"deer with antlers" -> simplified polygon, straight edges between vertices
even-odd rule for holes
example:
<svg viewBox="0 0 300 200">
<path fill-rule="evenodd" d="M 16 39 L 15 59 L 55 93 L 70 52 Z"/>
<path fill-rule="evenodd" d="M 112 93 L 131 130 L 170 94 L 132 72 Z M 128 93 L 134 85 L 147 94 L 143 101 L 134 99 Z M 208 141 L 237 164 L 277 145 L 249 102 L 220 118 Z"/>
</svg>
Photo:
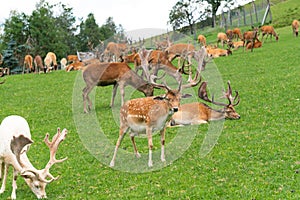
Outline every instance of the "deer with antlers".
<svg viewBox="0 0 300 200">
<path fill-rule="evenodd" d="M 27 184 L 31 189 L 38 199 L 47 198 L 45 189 L 48 184 L 58 179 L 58 177 L 54 177 L 49 171 L 52 166 L 57 163 L 60 163 L 66 160 L 67 158 L 57 160 L 55 156 L 60 143 L 64 140 L 67 134 L 67 130 L 65 129 L 62 131 L 58 128 L 56 135 L 54 135 L 51 142 L 49 140 L 49 134 L 47 133 L 44 140 L 50 151 L 50 159 L 44 169 L 37 170 L 31 163 L 28 158 L 26 153 L 33 142 L 31 136 L 29 126 L 26 120 L 22 117 L 16 115 L 12 115 L 5 118 L 2 122 L 0 128 L 0 176 L 3 180 L 2 185 L 0 190 L 0 194 L 4 192 L 6 183 L 9 166 L 12 165 L 14 169 L 13 174 L 13 179 L 11 199 L 16 199 L 16 192 L 17 186 L 16 182 L 18 174 L 22 176 Z"/>
<path fill-rule="evenodd" d="M 152 157 L 153 142 L 152 141 L 152 135 L 154 131 L 160 131 L 161 139 L 161 161 L 165 162 L 164 148 L 165 140 L 165 136 L 166 126 L 172 114 L 177 112 L 180 104 L 180 99 L 188 96 L 186 95 L 182 95 L 181 92 L 184 88 L 193 87 L 199 83 L 201 79 L 197 82 L 198 75 L 197 73 L 192 83 L 182 85 L 180 81 L 178 89 L 173 89 L 169 88 L 166 84 L 158 84 L 153 82 L 153 75 L 150 79 L 151 81 L 156 87 L 164 89 L 167 92 L 161 96 L 149 97 L 134 99 L 128 101 L 121 107 L 120 112 L 120 123 L 119 136 L 116 145 L 112 160 L 111 159 L 110 165 L 112 168 L 115 164 L 115 161 L 117 152 L 126 133 L 130 130 L 130 135 L 136 157 L 141 157 L 137 149 L 135 142 L 134 137 L 140 133 L 146 133 L 148 140 L 149 155 L 148 164 L 149 168 L 153 166 Z"/>
<path fill-rule="evenodd" d="M 228 90 L 223 96 L 228 99 L 229 103 L 228 104 L 220 102 L 215 102 L 213 96 L 211 101 L 207 94 L 207 82 L 203 82 L 199 88 L 198 93 L 199 98 L 205 101 L 216 105 L 223 106 L 223 109 L 219 110 L 216 110 L 201 102 L 196 102 L 184 104 L 180 105 L 178 112 L 174 113 L 170 122 L 170 126 L 194 125 L 205 123 L 207 123 L 210 121 L 225 119 L 240 119 L 240 115 L 235 111 L 234 107 L 239 104 L 240 100 L 237 90 L 235 98 L 232 95 L 232 91 L 229 80 L 228 83 Z M 238 102 L 234 103 L 237 98 L 238 98 Z"/>
</svg>

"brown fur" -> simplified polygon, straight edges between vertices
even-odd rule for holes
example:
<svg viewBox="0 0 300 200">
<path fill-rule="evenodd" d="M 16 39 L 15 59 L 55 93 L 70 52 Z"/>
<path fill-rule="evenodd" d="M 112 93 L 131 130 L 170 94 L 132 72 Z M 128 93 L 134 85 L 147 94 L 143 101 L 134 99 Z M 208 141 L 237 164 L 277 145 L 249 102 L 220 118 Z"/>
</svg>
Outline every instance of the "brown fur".
<svg viewBox="0 0 300 200">
<path fill-rule="evenodd" d="M 83 90 L 84 112 L 88 112 L 86 108 L 86 100 L 89 104 L 89 109 L 91 109 L 92 103 L 88 96 L 88 95 L 95 86 L 103 86 L 114 85 L 113 93 L 110 107 L 114 105 L 114 99 L 118 85 L 120 86 L 121 96 L 122 96 L 122 100 L 121 104 L 123 105 L 124 101 L 124 86 L 130 85 L 145 94 L 145 96 L 152 96 L 154 89 L 152 85 L 145 81 L 140 77 L 125 63 L 97 63 L 92 63 L 86 66 L 83 72 L 83 78 L 87 86 Z"/>
<path fill-rule="evenodd" d="M 241 39 L 242 41 L 242 37 L 241 30 L 238 28 L 234 28 L 233 31 L 234 38 L 236 38 L 236 40 Z"/>
<path fill-rule="evenodd" d="M 198 43 L 202 45 L 202 46 L 206 46 L 206 37 L 203 35 L 198 35 Z"/>
<path fill-rule="evenodd" d="M 41 72 L 42 71 L 47 72 L 43 70 L 46 68 L 44 68 L 43 61 L 40 55 L 36 55 L 34 59 L 35 71 L 36 72 Z"/>
<path fill-rule="evenodd" d="M 51 52 L 48 52 L 44 60 L 44 63 L 47 69 L 47 72 L 50 72 L 52 69 L 52 65 L 55 71 L 56 69 L 57 71 L 57 64 L 56 57 L 55 53 Z"/>
<path fill-rule="evenodd" d="M 292 25 L 293 35 L 297 37 L 298 37 L 299 26 L 300 24 L 298 20 L 293 20 Z"/>
<path fill-rule="evenodd" d="M 262 33 L 262 39 L 263 41 L 263 37 L 266 35 L 267 35 L 266 40 L 269 35 L 270 35 L 271 40 L 273 35 L 276 39 L 277 42 L 279 38 L 277 33 L 275 32 L 274 27 L 269 25 L 264 25 L 266 26 L 262 26 L 260 29 Z"/>
<path fill-rule="evenodd" d="M 31 55 L 26 55 L 24 59 L 24 67 L 23 72 L 24 74 L 24 70 L 28 72 L 29 70 L 29 72 L 33 72 L 34 71 L 33 64 L 33 59 Z"/>
</svg>

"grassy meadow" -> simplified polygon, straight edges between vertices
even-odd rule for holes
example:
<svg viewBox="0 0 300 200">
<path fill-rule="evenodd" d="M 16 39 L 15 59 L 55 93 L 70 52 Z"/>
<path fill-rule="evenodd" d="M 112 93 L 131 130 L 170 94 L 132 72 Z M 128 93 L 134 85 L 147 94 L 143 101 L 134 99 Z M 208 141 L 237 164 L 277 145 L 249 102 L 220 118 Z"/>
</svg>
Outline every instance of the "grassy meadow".
<svg viewBox="0 0 300 200">
<path fill-rule="evenodd" d="M 20 115 L 27 119 L 34 142 L 29 150 L 28 155 L 34 166 L 39 169 L 44 167 L 48 160 L 48 150 L 42 139 L 48 131 L 51 136 L 55 135 L 57 127 L 69 129 L 66 140 L 62 142 L 56 158 L 68 157 L 67 161 L 54 165 L 50 171 L 54 176 L 61 175 L 60 179 L 46 187 L 48 199 L 207 199 L 299 199 L 300 167 L 299 140 L 300 112 L 300 63 L 299 59 L 300 39 L 292 36 L 291 26 L 276 29 L 280 36 L 279 42 L 266 40 L 261 48 L 246 52 L 241 49 L 233 51 L 233 55 L 214 59 L 213 65 L 208 65 L 203 74 L 205 79 L 213 80 L 216 67 L 223 84 L 230 80 L 233 90 L 239 90 L 241 101 L 236 110 L 241 116 L 240 120 L 227 120 L 222 123 L 222 131 L 215 139 L 214 147 L 206 155 L 201 155 L 202 144 L 214 123 L 193 127 L 166 129 L 166 166 L 161 163 L 159 157 L 160 144 L 158 135 L 154 135 L 154 170 L 149 170 L 147 166 L 147 139 L 143 137 L 136 137 L 137 147 L 142 153 L 142 159 L 134 159 L 132 146 L 128 134 L 125 138 L 117 155 L 116 165 L 113 169 L 108 166 L 113 153 L 113 149 L 118 136 L 118 110 L 120 102 L 117 98 L 115 109 L 109 107 L 112 87 L 99 87 L 93 92 L 94 106 L 91 113 L 83 114 L 81 91 L 84 85 L 81 79 L 81 72 L 73 72 L 58 71 L 47 74 L 31 74 L 7 76 L 6 83 L 0 86 L 0 120 L 9 115 L 14 114 Z M 23 180 L 18 178 L 17 199 L 35 199 L 34 195 Z M 1 199 L 10 199 L 12 174 L 11 169 L 5 193 L 0 195 Z M 126 98 L 143 97 L 141 93 L 132 92 L 127 88 Z M 174 149 L 180 151 L 176 157 L 171 156 Z M 187 145 L 180 145 L 181 150 L 175 149 L 179 141 Z"/>
</svg>

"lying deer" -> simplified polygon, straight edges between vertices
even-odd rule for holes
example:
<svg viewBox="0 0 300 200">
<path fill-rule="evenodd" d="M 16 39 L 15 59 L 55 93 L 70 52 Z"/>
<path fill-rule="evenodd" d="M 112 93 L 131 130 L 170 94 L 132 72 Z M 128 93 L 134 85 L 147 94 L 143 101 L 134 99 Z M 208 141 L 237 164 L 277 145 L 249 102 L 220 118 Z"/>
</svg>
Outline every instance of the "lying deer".
<svg viewBox="0 0 300 200">
<path fill-rule="evenodd" d="M 58 161 L 55 157 L 59 144 L 64 140 L 67 134 L 67 130 L 65 129 L 61 132 L 59 128 L 58 129 L 56 135 L 52 137 L 52 142 L 49 141 L 49 134 L 47 133 L 44 141 L 49 148 L 50 152 L 50 159 L 44 169 L 37 170 L 31 163 L 28 158 L 26 153 L 29 147 L 33 142 L 31 136 L 29 126 L 27 122 L 23 117 L 13 115 L 5 118 L 2 122 L 0 128 L 0 176 L 3 180 L 2 185 L 0 190 L 0 194 L 4 192 L 6 183 L 9 166 L 12 165 L 14 169 L 13 174 L 13 181 L 12 185 L 13 189 L 11 195 L 11 199 L 16 199 L 16 194 L 17 184 L 16 184 L 18 173 L 22 176 L 27 184 L 31 189 L 38 199 L 47 198 L 45 189 L 48 184 L 58 179 L 58 178 L 50 174 L 49 169 L 56 163 L 64 162 L 67 158 L 62 159 Z"/>
<path fill-rule="evenodd" d="M 224 96 L 228 99 L 229 103 L 227 104 L 219 102 L 215 102 L 213 98 L 210 100 L 207 95 L 207 82 L 203 82 L 199 88 L 198 92 L 198 96 L 205 101 L 209 102 L 213 104 L 223 106 L 223 109 L 219 110 L 216 110 L 201 102 L 196 102 L 184 104 L 180 105 L 178 112 L 174 113 L 170 122 L 170 126 L 191 125 L 195 125 L 204 123 L 208 123 L 209 121 L 225 119 L 240 119 L 240 115 L 235 111 L 234 107 L 239 104 L 240 100 L 237 91 L 235 97 L 232 97 L 232 92 L 229 80 L 228 82 L 228 89 Z M 234 101 L 238 98 L 238 102 L 234 104 Z"/>
<path fill-rule="evenodd" d="M 165 138 L 166 125 L 169 120 L 171 115 L 177 112 L 180 104 L 180 99 L 186 97 L 186 95 L 181 95 L 182 89 L 195 86 L 201 81 L 196 81 L 198 74 L 193 81 L 193 83 L 186 84 L 181 86 L 181 81 L 177 90 L 173 90 L 166 85 L 162 85 L 154 83 L 152 77 L 151 80 L 156 86 L 162 88 L 167 92 L 161 96 L 149 97 L 134 99 L 128 101 L 121 107 L 120 112 L 120 122 L 119 137 L 117 141 L 113 157 L 110 163 L 111 168 L 115 165 L 116 154 L 127 131 L 130 130 L 130 135 L 136 157 L 141 157 L 137 149 L 135 144 L 134 137 L 140 133 L 146 133 L 148 140 L 149 155 L 148 166 L 151 167 L 153 166 L 152 157 L 152 150 L 153 146 L 152 137 L 152 133 L 155 131 L 160 131 L 161 139 L 161 161 L 164 162 L 165 160 L 164 150 Z"/>
<path fill-rule="evenodd" d="M 83 78 L 87 86 L 83 90 L 83 97 L 84 113 L 88 113 L 86 106 L 86 101 L 88 101 L 88 109 L 90 110 L 92 106 L 92 103 L 88 95 L 92 90 L 96 86 L 103 86 L 114 85 L 113 89 L 111 102 L 110 106 L 112 107 L 114 104 L 114 100 L 117 90 L 118 86 L 120 86 L 121 100 L 121 106 L 124 102 L 125 90 L 125 86 L 130 85 L 135 88 L 139 91 L 144 93 L 146 97 L 147 96 L 153 96 L 154 89 L 153 85 L 144 80 L 139 76 L 125 63 L 97 63 L 92 63 L 86 66 L 83 72 Z"/>
</svg>

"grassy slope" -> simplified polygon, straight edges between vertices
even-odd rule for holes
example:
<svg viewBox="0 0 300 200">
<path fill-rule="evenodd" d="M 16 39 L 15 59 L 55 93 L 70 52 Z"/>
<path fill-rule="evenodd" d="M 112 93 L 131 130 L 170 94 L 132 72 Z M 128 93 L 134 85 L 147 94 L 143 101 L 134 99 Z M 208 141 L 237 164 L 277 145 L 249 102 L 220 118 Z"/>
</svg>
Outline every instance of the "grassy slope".
<svg viewBox="0 0 300 200">
<path fill-rule="evenodd" d="M 295 58 L 300 49 L 298 44 L 299 40 L 293 37 L 289 27 L 278 30 L 281 35 L 279 43 L 267 41 L 261 49 L 257 49 L 252 53 L 248 52 L 244 53 L 240 50 L 234 52 L 233 56 L 215 59 L 216 64 L 225 80 L 230 79 L 234 88 L 239 90 L 241 97 L 241 102 L 237 109 L 242 117 L 239 121 L 226 121 L 223 131 L 216 146 L 210 154 L 204 158 L 199 158 L 199 151 L 207 126 L 202 126 L 188 151 L 179 159 L 171 165 L 156 172 L 140 174 L 132 174 L 113 170 L 100 162 L 87 152 L 80 140 L 74 124 L 71 105 L 73 84 L 77 72 L 67 73 L 63 71 L 45 75 L 19 75 L 7 77 L 7 82 L 2 86 L 0 95 L 1 101 L 0 115 L 1 119 L 10 114 L 18 114 L 24 116 L 29 122 L 35 142 L 30 150 L 29 155 L 37 167 L 41 168 L 47 161 L 47 150 L 42 141 L 44 134 L 48 132 L 53 135 L 57 127 L 68 128 L 71 132 L 60 148 L 58 157 L 68 156 L 69 160 L 52 168 L 53 175 L 61 174 L 62 178 L 47 187 L 49 199 L 111 199 L 115 198 L 130 199 L 138 198 L 151 199 L 176 198 L 187 199 L 191 198 L 206 199 L 299 199 L 300 195 L 299 187 L 299 176 L 296 172 L 299 167 L 296 163 L 299 159 L 298 153 L 299 115 L 299 61 Z M 97 103 L 96 108 L 98 115 L 109 116 L 111 111 L 108 107 L 111 88 L 98 88 L 96 100 L 107 99 L 102 103 Z M 32 199 L 33 195 L 24 184 L 23 180 L 19 179 L 18 198 L 23 199 Z M 109 119 L 106 126 L 101 127 L 112 132 L 110 136 L 115 142 L 117 136 L 117 125 Z M 139 142 L 143 139 L 138 139 L 140 149 L 147 151 L 146 142 Z M 4 199 L 9 197 L 10 191 L 3 194 Z M 129 152 L 131 147 L 127 140 Z M 154 146 L 159 147 L 158 140 Z M 167 142 L 171 137 L 169 132 Z"/>
<path fill-rule="evenodd" d="M 300 87 L 299 83 L 300 63 L 297 58 L 300 50 L 299 38 L 293 38 L 290 27 L 276 29 L 281 34 L 279 43 L 267 41 L 261 49 L 255 49 L 253 53 L 237 50 L 232 56 L 215 59 L 215 63 L 220 71 L 224 81 L 231 80 L 233 88 L 239 90 L 241 97 L 241 103 L 236 109 L 242 117 L 239 121 L 226 121 L 221 135 L 215 148 L 205 158 L 200 158 L 199 150 L 208 127 L 204 125 L 200 127 L 192 144 L 182 157 L 169 166 L 158 171 L 139 174 L 132 174 L 111 169 L 106 165 L 96 159 L 86 150 L 79 137 L 73 119 L 72 102 L 73 85 L 77 72 L 67 73 L 63 71 L 45 75 L 24 75 L 8 76 L 5 84 L 0 86 L 0 120 L 11 114 L 18 114 L 24 116 L 28 121 L 30 125 L 34 142 L 28 154 L 35 166 L 42 168 L 48 159 L 48 151 L 42 141 L 46 132 L 53 135 L 57 127 L 68 128 L 69 134 L 59 149 L 58 158 L 68 156 L 68 161 L 54 166 L 51 172 L 55 175 L 61 175 L 61 179 L 50 184 L 47 189 L 49 199 L 204 199 L 300 199 L 298 168 L 299 154 L 299 144 L 298 137 L 299 133 Z M 96 102 L 96 111 L 103 129 L 107 132 L 113 143 L 117 140 L 118 125 L 113 121 L 109 107 L 111 87 L 97 89 Z M 18 179 L 18 186 L 17 195 L 19 199 L 33 199 L 34 196 L 22 179 Z M 142 151 L 147 152 L 146 141 L 142 139 L 137 139 L 138 146 Z M 1 195 L 1 199 L 8 199 L 11 191 L 11 179 L 7 185 L 7 191 Z M 122 147 L 128 147 L 128 151 L 133 151 L 127 136 Z M 167 131 L 167 148 L 174 130 Z M 157 137 L 153 144 L 159 149 L 159 143 Z"/>
</svg>

